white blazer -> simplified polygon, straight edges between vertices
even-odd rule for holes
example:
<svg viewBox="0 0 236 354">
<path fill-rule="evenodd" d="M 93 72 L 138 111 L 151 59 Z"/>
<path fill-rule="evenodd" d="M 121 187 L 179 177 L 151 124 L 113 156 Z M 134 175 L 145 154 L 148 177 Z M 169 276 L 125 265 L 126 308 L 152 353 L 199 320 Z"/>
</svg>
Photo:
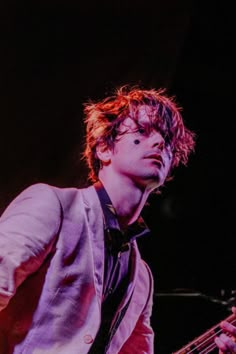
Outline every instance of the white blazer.
<svg viewBox="0 0 236 354">
<path fill-rule="evenodd" d="M 70 188 L 60 188 L 40 183 L 30 186 L 18 195 L 6 209 L 0 219 L 0 354 L 87 354 L 100 327 L 104 266 L 104 237 L 102 209 L 94 186 L 82 189 Z M 113 321 L 120 323 L 111 341 L 107 354 L 153 354 L 154 335 L 150 323 L 153 295 L 153 281 L 151 273 L 145 262 L 141 259 L 136 242 L 133 240 L 131 247 L 133 270 L 129 287 Z M 132 297 L 126 311 L 122 310 Z"/>
</svg>

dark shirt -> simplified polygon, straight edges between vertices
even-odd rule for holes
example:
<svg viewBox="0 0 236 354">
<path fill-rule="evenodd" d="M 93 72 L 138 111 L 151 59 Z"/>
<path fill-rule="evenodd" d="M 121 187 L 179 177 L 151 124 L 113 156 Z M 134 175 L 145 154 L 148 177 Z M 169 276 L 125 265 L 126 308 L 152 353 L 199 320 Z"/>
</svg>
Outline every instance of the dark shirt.
<svg viewBox="0 0 236 354">
<path fill-rule="evenodd" d="M 100 329 L 89 353 L 100 353 L 98 354 L 106 353 L 106 348 L 114 333 L 114 330 L 118 327 L 118 323 L 113 323 L 112 329 L 111 327 L 114 316 L 129 284 L 131 265 L 131 249 L 130 244 L 138 237 L 146 235 L 150 233 L 150 231 L 147 227 L 142 218 L 140 217 L 138 221 L 127 227 L 126 231 L 121 231 L 115 210 L 105 189 L 100 181 L 93 184 L 96 190 L 102 207 L 104 219 L 104 230 L 105 252 L 104 282 L 102 308 L 102 317 Z"/>
</svg>

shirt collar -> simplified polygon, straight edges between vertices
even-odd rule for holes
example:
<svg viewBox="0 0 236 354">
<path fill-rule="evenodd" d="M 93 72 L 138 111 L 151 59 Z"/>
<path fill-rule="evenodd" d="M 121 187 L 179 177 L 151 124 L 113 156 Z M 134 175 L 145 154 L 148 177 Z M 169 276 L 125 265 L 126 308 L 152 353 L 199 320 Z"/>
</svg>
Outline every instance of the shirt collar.
<svg viewBox="0 0 236 354">
<path fill-rule="evenodd" d="M 93 184 L 96 190 L 102 207 L 104 218 L 104 226 L 107 234 L 106 239 L 108 243 L 112 242 L 113 244 L 112 237 L 116 243 L 118 237 L 119 241 L 122 245 L 126 244 L 139 237 L 145 236 L 150 234 L 150 230 L 145 223 L 142 217 L 140 216 L 137 221 L 132 224 L 128 226 L 125 232 L 121 230 L 118 221 L 115 209 L 113 206 L 109 196 L 100 180 Z"/>
</svg>

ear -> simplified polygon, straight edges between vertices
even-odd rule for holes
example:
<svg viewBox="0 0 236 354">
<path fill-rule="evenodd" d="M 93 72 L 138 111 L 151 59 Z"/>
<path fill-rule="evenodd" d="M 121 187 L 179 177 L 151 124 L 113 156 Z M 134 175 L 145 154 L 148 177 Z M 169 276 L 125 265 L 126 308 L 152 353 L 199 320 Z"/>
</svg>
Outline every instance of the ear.
<svg viewBox="0 0 236 354">
<path fill-rule="evenodd" d="M 104 166 L 110 163 L 112 152 L 110 148 L 109 148 L 105 145 L 101 143 L 97 145 L 96 149 L 96 153 L 98 158 Z"/>
</svg>

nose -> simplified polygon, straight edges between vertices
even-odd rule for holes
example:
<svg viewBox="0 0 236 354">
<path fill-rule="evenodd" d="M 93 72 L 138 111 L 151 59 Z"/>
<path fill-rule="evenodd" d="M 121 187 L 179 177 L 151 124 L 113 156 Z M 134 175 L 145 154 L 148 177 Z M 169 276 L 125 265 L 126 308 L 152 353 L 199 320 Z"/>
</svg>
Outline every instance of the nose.
<svg viewBox="0 0 236 354">
<path fill-rule="evenodd" d="M 165 145 L 165 141 L 162 135 L 158 132 L 153 132 L 152 136 L 151 134 L 152 143 L 151 141 L 152 147 L 156 147 L 161 151 L 163 150 Z"/>
</svg>

